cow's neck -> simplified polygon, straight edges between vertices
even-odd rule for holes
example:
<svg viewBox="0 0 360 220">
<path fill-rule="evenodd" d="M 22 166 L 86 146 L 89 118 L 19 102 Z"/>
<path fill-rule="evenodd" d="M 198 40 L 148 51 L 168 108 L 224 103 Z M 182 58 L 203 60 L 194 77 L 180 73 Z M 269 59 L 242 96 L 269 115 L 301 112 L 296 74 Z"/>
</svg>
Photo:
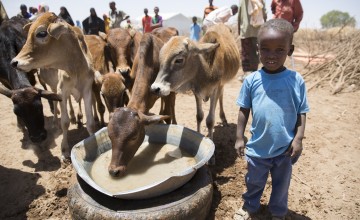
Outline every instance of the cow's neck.
<svg viewBox="0 0 360 220">
<path fill-rule="evenodd" d="M 195 56 L 196 62 L 199 65 L 194 65 L 192 66 L 194 78 L 191 80 L 192 84 L 192 91 L 197 94 L 199 94 L 202 98 L 206 98 L 213 92 L 211 88 L 213 87 L 213 84 L 218 82 L 217 78 L 213 76 L 213 68 L 203 56 L 199 54 Z"/>
<path fill-rule="evenodd" d="M 84 39 L 83 41 L 83 36 L 71 36 L 71 38 L 64 41 L 64 43 L 68 44 L 71 49 L 71 50 L 65 52 L 68 53 L 64 55 L 66 61 L 62 61 L 57 68 L 66 71 L 70 76 L 74 76 L 82 73 L 91 71 L 94 72 L 93 66 L 91 60 L 91 56 L 89 50 L 86 45 Z"/>
<path fill-rule="evenodd" d="M 10 74 L 9 78 L 10 84 L 12 88 L 12 89 L 16 90 L 17 89 L 28 87 L 32 86 L 31 85 L 27 77 L 27 74 L 25 72 L 19 71 L 15 71 L 15 74 Z"/>
</svg>

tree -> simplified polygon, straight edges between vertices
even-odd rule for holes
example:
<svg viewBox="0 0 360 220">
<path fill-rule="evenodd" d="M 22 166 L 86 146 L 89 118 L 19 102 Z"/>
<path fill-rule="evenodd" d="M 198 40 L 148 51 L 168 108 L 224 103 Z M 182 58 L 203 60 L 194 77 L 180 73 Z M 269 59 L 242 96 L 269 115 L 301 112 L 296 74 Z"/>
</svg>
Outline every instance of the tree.
<svg viewBox="0 0 360 220">
<path fill-rule="evenodd" d="M 323 28 L 328 28 L 337 27 L 348 26 L 355 27 L 356 25 L 356 21 L 354 17 L 350 17 L 350 16 L 347 12 L 343 12 L 335 10 L 334 10 L 327 13 L 320 18 L 320 21 Z"/>
</svg>

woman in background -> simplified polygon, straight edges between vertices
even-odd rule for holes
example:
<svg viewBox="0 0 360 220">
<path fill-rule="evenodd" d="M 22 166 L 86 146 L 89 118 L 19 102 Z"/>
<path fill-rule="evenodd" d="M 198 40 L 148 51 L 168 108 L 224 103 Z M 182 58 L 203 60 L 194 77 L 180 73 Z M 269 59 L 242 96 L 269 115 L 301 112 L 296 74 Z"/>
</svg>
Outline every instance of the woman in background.
<svg viewBox="0 0 360 220">
<path fill-rule="evenodd" d="M 69 24 L 72 26 L 74 26 L 74 23 L 68 11 L 65 7 L 62 6 L 60 9 L 60 12 L 58 16 L 64 20 Z"/>
</svg>

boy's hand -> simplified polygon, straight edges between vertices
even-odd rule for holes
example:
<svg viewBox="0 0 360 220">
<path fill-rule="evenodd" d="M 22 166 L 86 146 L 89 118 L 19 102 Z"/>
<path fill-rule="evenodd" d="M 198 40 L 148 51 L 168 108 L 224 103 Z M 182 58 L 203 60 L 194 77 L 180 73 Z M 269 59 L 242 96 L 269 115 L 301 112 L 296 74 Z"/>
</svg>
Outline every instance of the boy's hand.
<svg viewBox="0 0 360 220">
<path fill-rule="evenodd" d="M 235 149 L 237 153 L 240 158 L 244 156 L 245 143 L 244 139 L 239 139 L 239 137 L 236 141 L 235 145 Z"/>
<path fill-rule="evenodd" d="M 293 140 L 290 147 L 287 151 L 287 153 L 291 156 L 292 160 L 293 160 L 301 155 L 303 148 L 302 141 Z"/>
</svg>

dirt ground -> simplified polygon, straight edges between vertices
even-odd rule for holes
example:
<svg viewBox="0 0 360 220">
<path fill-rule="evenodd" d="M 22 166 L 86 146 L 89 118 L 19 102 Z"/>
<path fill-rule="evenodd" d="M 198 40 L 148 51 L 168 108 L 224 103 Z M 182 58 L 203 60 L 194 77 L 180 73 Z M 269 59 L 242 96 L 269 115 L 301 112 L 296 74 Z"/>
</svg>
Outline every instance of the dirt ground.
<svg viewBox="0 0 360 220">
<path fill-rule="evenodd" d="M 360 164 L 360 92 L 344 92 L 333 96 L 326 86 L 316 88 L 310 91 L 308 95 L 311 110 L 307 117 L 307 122 L 303 154 L 294 167 L 289 196 L 289 213 L 286 219 L 360 219 L 360 175 L 358 171 Z M 70 219 L 66 195 L 68 187 L 75 181 L 75 174 L 71 165 L 65 166 L 60 161 L 60 145 L 62 137 L 60 128 L 54 121 L 47 104 L 44 100 L 44 109 L 46 117 L 46 126 L 49 131 L 49 137 L 44 144 L 45 150 L 40 161 L 35 155 L 27 138 L 17 130 L 15 117 L 12 111 L 12 102 L 4 96 L 0 96 L 0 109 L 1 113 L 0 130 L 0 219 Z M 234 212 L 242 206 L 241 195 L 245 191 L 244 178 L 246 167 L 243 159 L 237 158 L 234 150 L 235 136 L 238 108 L 235 103 L 241 84 L 237 79 L 233 79 L 225 88 L 224 102 L 226 115 L 229 123 L 229 127 L 223 127 L 217 114 L 214 138 L 216 149 L 216 165 L 211 167 L 214 179 L 214 190 L 212 207 L 208 219 L 232 219 Z M 176 112 L 178 123 L 191 129 L 196 129 L 195 108 L 195 101 L 193 95 L 179 94 L 177 98 Z M 85 128 L 77 129 L 75 125 L 71 125 L 69 135 L 71 146 L 88 136 Z M 270 178 L 262 200 L 262 206 L 260 215 L 261 219 L 266 219 L 269 215 L 266 205 L 271 191 Z M 201 133 L 207 134 L 205 123 L 203 121 Z M 156 105 L 152 112 L 157 113 L 160 105 Z M 209 106 L 207 102 L 204 109 L 206 114 Z M 246 136 L 250 137 L 248 124 Z"/>
</svg>

